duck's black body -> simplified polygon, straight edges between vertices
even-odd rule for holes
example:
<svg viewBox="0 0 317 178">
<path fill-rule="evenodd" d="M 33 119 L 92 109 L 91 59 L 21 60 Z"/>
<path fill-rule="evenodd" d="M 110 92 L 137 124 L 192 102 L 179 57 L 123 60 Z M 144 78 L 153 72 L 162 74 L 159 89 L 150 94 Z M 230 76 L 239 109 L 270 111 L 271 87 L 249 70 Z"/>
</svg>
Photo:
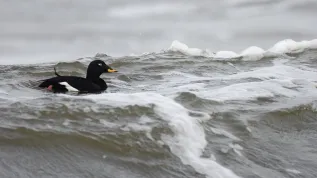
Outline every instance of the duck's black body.
<svg viewBox="0 0 317 178">
<path fill-rule="evenodd" d="M 58 76 L 46 80 L 38 86 L 44 88 L 48 88 L 55 92 L 61 93 L 70 92 L 68 91 L 83 93 L 92 93 L 101 92 L 107 89 L 107 84 L 102 79 L 96 80 L 98 81 L 93 81 L 85 78 L 73 76 Z"/>
<path fill-rule="evenodd" d="M 72 91 L 72 92 L 85 93 L 99 93 L 104 91 L 107 89 L 107 85 L 105 81 L 99 77 L 103 73 L 112 72 L 116 72 L 118 71 L 114 70 L 104 63 L 103 61 L 99 60 L 95 60 L 90 63 L 87 70 L 87 74 L 86 78 L 79 77 L 75 76 L 61 76 L 55 72 L 57 76 L 49 79 L 44 80 L 39 86 L 39 87 L 44 88 L 46 88 L 56 93 L 64 93 Z"/>
</svg>

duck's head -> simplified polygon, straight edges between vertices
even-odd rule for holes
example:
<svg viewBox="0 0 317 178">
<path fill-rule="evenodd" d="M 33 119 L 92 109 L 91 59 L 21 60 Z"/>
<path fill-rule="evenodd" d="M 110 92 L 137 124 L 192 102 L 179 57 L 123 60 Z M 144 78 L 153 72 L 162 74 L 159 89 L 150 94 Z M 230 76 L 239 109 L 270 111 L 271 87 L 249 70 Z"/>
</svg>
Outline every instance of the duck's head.
<svg viewBox="0 0 317 178">
<path fill-rule="evenodd" d="M 96 60 L 92 61 L 89 65 L 87 69 L 87 74 L 86 78 L 94 79 L 99 78 L 102 73 L 110 73 L 117 72 L 117 70 L 115 70 L 110 67 L 106 64 L 105 63 L 104 61 L 100 60 Z"/>
</svg>

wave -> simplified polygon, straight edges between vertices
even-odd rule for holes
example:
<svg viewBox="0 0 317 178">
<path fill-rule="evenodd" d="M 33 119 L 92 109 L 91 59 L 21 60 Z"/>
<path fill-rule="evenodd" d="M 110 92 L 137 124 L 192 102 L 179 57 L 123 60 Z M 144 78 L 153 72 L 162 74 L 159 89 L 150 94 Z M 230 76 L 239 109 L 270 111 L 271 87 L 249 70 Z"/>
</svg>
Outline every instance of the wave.
<svg viewBox="0 0 317 178">
<path fill-rule="evenodd" d="M 279 120 L 275 118 L 278 118 L 283 119 L 287 122 L 291 122 L 289 121 L 296 122 L 305 123 L 309 124 L 315 122 L 317 119 L 316 120 L 317 109 L 315 101 L 312 101 L 308 103 L 305 103 L 291 107 L 285 108 L 281 108 L 277 110 L 274 110 L 265 114 L 267 116 L 265 117 L 270 117 L 277 120 Z"/>
<path fill-rule="evenodd" d="M 231 51 L 224 51 L 212 52 L 207 49 L 204 50 L 196 48 L 190 48 L 185 44 L 178 41 L 173 41 L 168 51 L 179 52 L 187 55 L 194 56 L 199 56 L 211 58 L 214 58 L 218 60 L 228 60 L 240 58 L 245 61 L 256 61 L 261 59 L 265 57 L 275 57 L 290 53 L 293 54 L 300 53 L 307 49 L 317 49 L 317 39 L 309 41 L 305 41 L 297 42 L 291 39 L 285 39 L 277 43 L 272 47 L 267 50 L 261 48 L 256 46 L 249 47 L 238 54 L 238 53 Z"/>
<path fill-rule="evenodd" d="M 218 86 L 211 90 L 206 88 L 199 91 L 193 93 L 203 98 L 208 99 L 215 101 L 221 102 L 231 100 L 251 100 L 261 98 L 271 98 L 277 99 L 280 97 L 288 98 L 297 97 L 304 97 L 308 95 L 312 96 L 317 96 L 316 91 L 317 71 L 311 68 L 305 67 L 296 67 L 285 65 L 282 63 L 275 62 L 274 66 L 256 68 L 256 69 L 250 71 L 240 72 L 236 74 L 228 75 L 217 77 L 212 78 L 212 80 L 220 80 L 229 82 L 232 81 L 240 81 L 237 83 L 235 82 L 231 84 L 223 86 Z"/>
<path fill-rule="evenodd" d="M 155 93 L 145 93 L 124 94 L 120 93 L 113 93 L 98 95 L 77 96 L 61 95 L 63 96 L 73 98 L 84 98 L 106 106 L 123 107 L 134 105 L 143 106 L 152 106 L 156 114 L 160 115 L 160 118 L 167 122 L 174 133 L 174 135 L 161 134 L 161 137 L 163 142 L 168 145 L 172 153 L 179 157 L 184 164 L 192 166 L 197 172 L 208 175 L 210 177 L 232 177 L 230 178 L 239 177 L 230 170 L 222 166 L 212 159 L 206 158 L 202 158 L 201 156 L 207 144 L 205 137 L 205 133 L 197 118 L 203 119 L 207 119 L 211 116 L 202 114 L 194 116 L 189 115 L 190 111 L 185 108 L 171 99 Z"/>
<path fill-rule="evenodd" d="M 41 56 L 27 57 L 27 60 L 10 60 L 8 57 L 8 60 L 0 60 L 0 65 L 23 65 L 40 64 L 44 65 L 47 64 L 51 64 L 57 61 L 64 63 L 74 62 L 78 61 L 83 62 L 88 62 L 96 58 L 106 58 L 111 62 L 115 62 L 114 58 L 120 58 L 120 60 L 125 60 L 122 58 L 127 58 L 127 60 L 132 60 L 131 57 L 138 57 L 152 55 L 158 55 L 162 53 L 176 52 L 180 52 L 182 54 L 190 56 L 197 56 L 211 58 L 216 61 L 231 60 L 256 61 L 266 57 L 275 57 L 284 56 L 288 54 L 297 54 L 302 52 L 308 49 L 317 49 L 317 38 L 309 41 L 306 40 L 297 42 L 291 39 L 286 39 L 278 42 L 269 49 L 265 50 L 260 47 L 255 46 L 251 46 L 239 53 L 232 51 L 223 51 L 213 52 L 209 49 L 191 48 L 187 45 L 176 40 L 173 41 L 169 48 L 164 49 L 160 52 L 145 52 L 139 55 L 133 54 L 126 56 L 115 57 L 102 53 L 98 53 L 94 56 L 90 57 L 81 57 L 77 59 L 71 58 L 55 56 Z"/>
<path fill-rule="evenodd" d="M 20 126 L 21 127 L 13 127 L 4 125 L 0 127 L 0 132 L 1 134 L 0 139 L 1 143 L 12 145 L 33 145 L 33 143 L 35 147 L 47 147 L 47 145 L 59 145 L 65 143 L 72 143 L 77 144 L 84 145 L 111 153 L 119 155 L 126 155 L 132 152 L 134 154 L 136 153 L 141 156 L 160 157 L 164 157 L 169 154 L 166 149 L 159 144 L 159 142 L 154 142 L 144 136 L 143 130 L 134 129 L 128 132 L 123 130 L 119 134 L 115 135 L 111 133 L 97 134 L 99 133 L 93 133 L 82 130 L 74 131 L 76 130 L 65 129 L 63 130 L 52 127 L 42 128 L 32 128 Z"/>
<path fill-rule="evenodd" d="M 73 137 L 82 140 L 92 139 L 98 141 L 91 144 L 104 144 L 98 142 L 110 142 L 113 150 L 119 149 L 121 143 L 128 142 L 135 146 L 140 146 L 137 144 L 143 141 L 143 137 L 153 141 L 158 145 L 167 145 L 172 153 L 178 157 L 185 165 L 190 165 L 198 172 L 213 178 L 227 177 L 234 178 L 238 177 L 229 169 L 221 165 L 211 158 L 201 157 L 207 145 L 205 132 L 200 122 L 211 118 L 207 113 L 192 114 L 197 112 L 192 111 L 185 108 L 180 104 L 169 98 L 156 93 L 144 93 L 125 94 L 121 93 L 109 93 L 78 96 L 63 94 L 59 94 L 53 99 L 55 104 L 52 105 L 52 99 L 43 97 L 38 98 L 28 97 L 11 106 L 16 109 L 7 110 L 10 112 L 17 110 L 22 110 L 26 113 L 25 109 L 32 110 L 34 117 L 27 117 L 26 114 L 15 116 L 0 127 L 3 129 L 17 129 L 18 133 L 26 134 L 31 134 L 31 137 L 44 134 L 47 132 L 70 137 L 69 135 L 78 135 Z M 134 137 L 127 139 L 113 138 L 113 133 L 127 134 Z M 155 124 L 160 120 L 168 125 L 163 128 Z M 152 133 L 152 129 L 158 129 L 159 136 Z M 10 113 L 4 112 L 4 118 L 11 117 Z M 216 130 L 215 132 L 228 135 L 227 132 Z M 132 118 L 140 118 L 137 120 L 134 119 L 132 123 L 126 121 Z M 146 148 L 155 149 L 153 145 L 147 145 Z M 46 107 L 50 107 L 50 112 L 42 109 Z M 90 118 L 93 120 L 86 122 L 83 118 Z M 110 131 L 112 131 L 111 138 L 107 139 Z M 15 141 L 5 138 L 0 138 L 11 142 Z M 149 119 L 145 118 L 148 116 L 152 117 Z M 92 112 L 95 115 L 91 118 Z M 70 115 L 79 117 L 69 117 Z M 159 150 L 157 154 L 162 154 Z M 112 122 L 113 118 L 117 121 Z M 143 136 L 138 135 L 141 132 Z M 84 139 L 81 135 L 85 135 Z M 66 121 L 65 118 L 70 119 Z"/>
</svg>

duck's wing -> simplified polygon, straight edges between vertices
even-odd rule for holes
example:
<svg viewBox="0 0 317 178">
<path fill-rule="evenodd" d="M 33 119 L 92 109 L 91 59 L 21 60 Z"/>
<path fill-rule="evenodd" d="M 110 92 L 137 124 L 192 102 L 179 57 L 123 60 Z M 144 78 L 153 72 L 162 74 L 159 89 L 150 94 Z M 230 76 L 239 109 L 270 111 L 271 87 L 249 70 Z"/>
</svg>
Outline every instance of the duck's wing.
<svg viewBox="0 0 317 178">
<path fill-rule="evenodd" d="M 100 87 L 92 82 L 84 78 L 72 76 L 57 76 L 59 77 L 55 77 L 45 80 L 38 86 L 44 88 L 49 88 L 47 87 L 52 86 L 53 90 L 64 92 L 70 91 L 71 92 L 95 92 L 100 91 Z"/>
</svg>

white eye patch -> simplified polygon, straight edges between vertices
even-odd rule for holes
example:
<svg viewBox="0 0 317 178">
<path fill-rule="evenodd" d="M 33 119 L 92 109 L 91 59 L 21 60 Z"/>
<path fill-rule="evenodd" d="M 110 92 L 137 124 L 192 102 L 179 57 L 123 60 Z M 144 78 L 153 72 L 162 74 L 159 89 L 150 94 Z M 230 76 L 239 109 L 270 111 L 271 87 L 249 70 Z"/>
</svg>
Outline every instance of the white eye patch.
<svg viewBox="0 0 317 178">
<path fill-rule="evenodd" d="M 102 66 L 102 64 L 100 63 L 97 65 Z"/>
</svg>

